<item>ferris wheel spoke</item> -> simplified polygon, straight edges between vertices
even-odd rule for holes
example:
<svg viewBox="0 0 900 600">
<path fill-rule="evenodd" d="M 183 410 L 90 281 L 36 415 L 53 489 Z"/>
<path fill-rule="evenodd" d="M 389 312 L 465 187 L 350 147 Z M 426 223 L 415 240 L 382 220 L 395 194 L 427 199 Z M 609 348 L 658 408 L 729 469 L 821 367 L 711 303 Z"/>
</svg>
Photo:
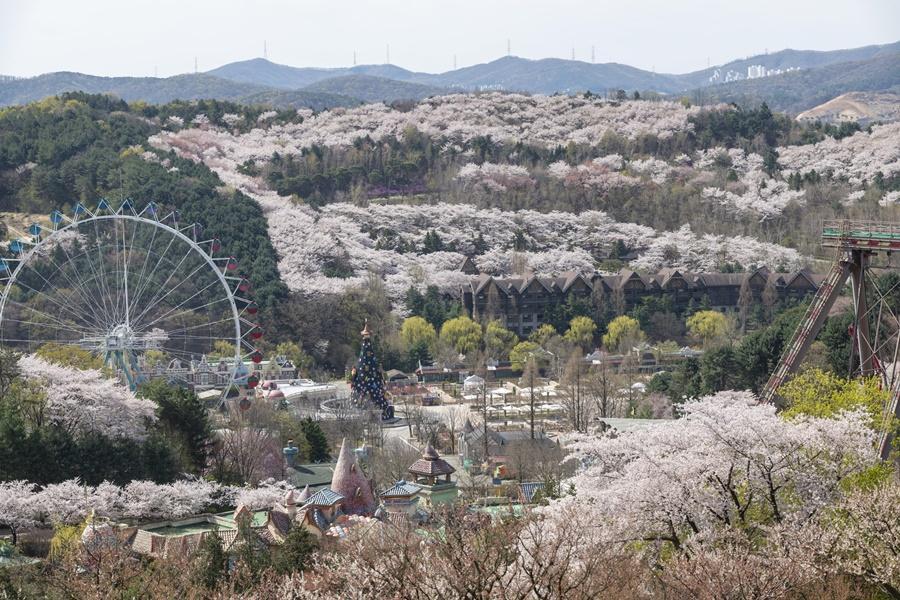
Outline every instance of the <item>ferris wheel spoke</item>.
<svg viewBox="0 0 900 600">
<path fill-rule="evenodd" d="M 34 325 L 40 327 L 52 327 L 55 329 L 62 329 L 74 332 L 83 337 L 87 334 L 90 335 L 97 333 L 81 328 L 74 327 L 61 321 L 56 321 L 55 324 L 43 322 L 18 319 L 10 317 L 6 317 L 2 319 L 6 322 L 11 322 L 29 325 Z M 38 314 L 53 318 L 39 311 L 34 311 Z M 24 308 L 29 309 L 31 308 L 20 304 Z"/>
<path fill-rule="evenodd" d="M 150 242 L 144 254 L 144 258 L 140 272 L 137 281 L 137 286 L 136 293 L 133 297 L 136 302 L 144 282 L 144 276 L 152 248 L 154 247 L 157 232 L 157 228 L 154 227 L 152 231 Z M 131 306 L 136 306 L 133 302 Z"/>
<path fill-rule="evenodd" d="M 158 322 L 170 317 L 174 317 L 180 314 L 186 314 L 191 312 L 195 312 L 208 307 L 227 300 L 227 298 L 220 298 L 202 305 L 196 307 L 192 307 L 178 311 L 179 308 L 203 292 L 219 283 L 216 279 L 203 288 L 162 315 L 141 327 L 145 330 Z"/>
<path fill-rule="evenodd" d="M 34 292 L 43 297 L 64 311 L 72 315 L 76 319 L 83 323 L 90 329 L 97 327 L 97 323 L 92 323 L 86 320 L 84 315 L 79 314 L 67 305 L 62 304 L 41 290 L 36 289 L 24 282 L 17 280 L 15 284 L 21 287 Z M 41 274 L 34 270 L 43 279 L 46 281 Z"/>
<path fill-rule="evenodd" d="M 120 311 L 120 304 L 122 297 L 122 287 L 120 283 L 119 256 L 119 227 L 117 221 L 112 221 L 113 236 L 114 238 L 113 249 L 115 254 L 113 258 L 113 263 L 115 266 L 113 272 L 113 286 L 115 303 L 113 316 L 116 323 L 121 322 Z"/>
<path fill-rule="evenodd" d="M 97 295 L 102 305 L 102 310 L 99 305 L 97 308 L 102 311 L 105 316 L 105 321 L 109 323 L 111 322 L 110 309 L 107 299 L 108 295 L 104 287 L 103 287 L 99 272 L 95 266 L 92 256 L 92 252 L 90 247 L 86 247 L 84 252 L 78 258 L 84 257 L 93 276 L 94 280 L 98 282 Z"/>
<path fill-rule="evenodd" d="M 147 306 L 133 321 L 138 323 L 149 310 L 158 303 L 157 299 L 162 291 L 168 284 L 181 267 L 185 260 L 189 257 L 193 250 L 190 246 L 188 250 L 175 267 L 166 279 L 164 283 L 159 287 Z M 182 278 L 173 290 L 173 291 L 185 281 L 191 278 L 190 276 Z M 191 276 L 197 272 L 196 269 L 191 275 Z"/>
<path fill-rule="evenodd" d="M 192 271 L 189 275 L 183 278 L 171 289 L 161 297 L 150 303 L 134 321 L 135 323 L 139 323 L 144 316 L 167 297 L 177 290 L 182 284 L 188 281 L 192 281 L 193 276 L 200 272 L 205 267 L 209 266 L 202 262 L 197 268 Z"/>
<path fill-rule="evenodd" d="M 103 263 L 102 250 L 98 250 L 98 257 L 100 264 L 99 270 L 94 264 L 93 252 L 89 250 L 85 254 L 90 269 L 95 281 L 97 282 L 97 295 L 100 299 L 101 304 L 103 304 L 103 314 L 106 315 L 105 320 L 108 323 L 112 323 L 112 299 L 105 282 L 106 274 L 101 263 Z"/>
<path fill-rule="evenodd" d="M 119 287 L 122 305 L 122 321 L 128 326 L 130 326 L 129 302 L 128 268 L 129 252 L 129 245 L 125 242 L 128 238 L 127 231 L 129 220 L 122 221 L 121 268 L 121 286 Z M 117 253 L 117 267 L 119 265 Z"/>
<path fill-rule="evenodd" d="M 230 317 L 219 320 L 195 325 L 173 330 L 166 332 L 169 336 L 180 333 L 197 329 L 203 327 L 209 327 L 221 323 L 234 323 L 233 318 Z"/>
<path fill-rule="evenodd" d="M 57 344 L 71 346 L 80 346 L 80 341 L 76 340 L 70 340 L 55 338 L 17 338 L 2 338 L 2 342 L 8 342 L 25 344 L 29 345 L 29 348 L 37 348 L 46 344 Z"/>
<path fill-rule="evenodd" d="M 213 332 L 209 332 L 206 334 L 184 334 L 184 333 L 177 335 L 168 337 L 169 340 L 184 340 L 193 339 L 216 340 L 222 340 L 233 344 L 233 338 L 223 334 L 217 334 Z"/>
<path fill-rule="evenodd" d="M 171 235 L 167 245 L 162 254 L 160 254 L 153 268 L 147 278 L 141 283 L 132 303 L 133 306 L 139 306 L 145 292 L 152 284 L 154 276 L 160 265 L 175 241 L 176 237 Z M 172 264 L 170 260 L 168 264 Z M 136 319 L 132 319 L 133 322 Z"/>
<path fill-rule="evenodd" d="M 97 303 L 96 299 L 85 289 L 84 285 L 72 280 L 66 271 L 51 258 L 49 260 L 56 268 L 56 272 L 61 273 L 68 283 L 78 290 L 84 301 L 87 307 L 98 321 L 102 321 L 108 325 L 109 323 L 105 311 L 103 318 L 98 314 L 96 309 Z M 67 257 L 70 264 L 77 268 L 77 263 L 68 252 L 63 243 L 59 245 Z"/>
<path fill-rule="evenodd" d="M 107 306 L 107 313 L 111 322 L 113 318 L 113 313 L 112 304 L 113 296 L 106 284 L 106 278 L 105 260 L 103 254 L 103 246 L 101 243 L 102 238 L 98 224 L 98 220 L 95 219 L 93 222 L 97 245 L 98 263 L 100 267 L 100 277 L 98 280 L 98 284 L 104 292 L 109 302 Z"/>
</svg>

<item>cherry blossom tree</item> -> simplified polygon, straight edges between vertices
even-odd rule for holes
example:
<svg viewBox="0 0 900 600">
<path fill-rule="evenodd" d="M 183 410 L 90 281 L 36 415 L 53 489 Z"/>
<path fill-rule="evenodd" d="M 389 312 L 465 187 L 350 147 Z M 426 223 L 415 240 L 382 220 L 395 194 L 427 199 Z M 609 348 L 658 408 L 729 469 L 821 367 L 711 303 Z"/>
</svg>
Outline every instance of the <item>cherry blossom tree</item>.
<svg viewBox="0 0 900 600">
<path fill-rule="evenodd" d="M 24 481 L 16 481 L 0 482 L 0 526 L 10 530 L 13 544 L 17 544 L 19 531 L 37 524 L 38 510 L 34 502 L 34 485 Z"/>
<path fill-rule="evenodd" d="M 121 487 L 106 481 L 97 486 L 86 485 L 76 478 L 38 488 L 33 484 L 21 481 L 0 483 L 0 522 L 16 530 L 26 527 L 50 523 L 73 524 L 80 523 L 92 512 L 98 516 L 118 520 L 124 519 L 138 521 L 175 519 L 202 512 L 212 504 L 232 505 L 237 491 L 229 487 L 199 479 L 180 480 L 169 484 L 159 484 L 148 481 L 133 481 Z"/>
<path fill-rule="evenodd" d="M 99 432 L 107 436 L 141 440 L 147 436 L 147 425 L 155 420 L 155 406 L 152 401 L 140 398 L 117 381 L 106 377 L 100 370 L 81 370 L 57 365 L 34 355 L 26 355 L 19 358 L 19 368 L 24 379 L 38 381 L 46 398 L 44 420 L 63 427 L 72 433 Z"/>
<path fill-rule="evenodd" d="M 750 392 L 724 392 L 684 404 L 682 418 L 614 437 L 576 437 L 572 445 L 584 468 L 572 480 L 577 495 L 559 501 L 589 510 L 612 538 L 666 542 L 678 549 L 697 535 L 710 536 L 721 530 L 759 531 L 767 524 L 800 523 L 813 517 L 824 507 L 840 498 L 842 482 L 878 462 L 873 447 L 874 434 L 862 413 L 846 413 L 836 419 L 783 420 L 771 405 L 760 405 Z"/>
</svg>

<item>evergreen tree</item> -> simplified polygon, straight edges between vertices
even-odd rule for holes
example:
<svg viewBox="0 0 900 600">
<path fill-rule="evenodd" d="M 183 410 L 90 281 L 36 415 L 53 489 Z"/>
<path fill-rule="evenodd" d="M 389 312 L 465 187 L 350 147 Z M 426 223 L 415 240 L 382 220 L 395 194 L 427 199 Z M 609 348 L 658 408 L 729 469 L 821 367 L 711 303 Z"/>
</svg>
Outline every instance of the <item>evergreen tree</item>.
<svg viewBox="0 0 900 600">
<path fill-rule="evenodd" d="M 198 472 L 206 466 L 207 452 L 212 443 L 212 430 L 206 408 L 194 393 L 184 388 L 171 386 L 160 380 L 155 380 L 142 385 L 139 391 L 140 395 L 155 402 L 158 406 L 156 411 L 160 427 L 165 435 L 182 448 L 187 460 L 185 467 Z"/>
<path fill-rule="evenodd" d="M 384 382 L 382 371 L 374 350 L 367 322 L 362 332 L 362 343 L 358 360 L 351 373 L 350 383 L 353 399 L 359 406 L 374 405 L 381 409 L 383 418 L 387 419 L 393 417 L 393 407 L 389 405 L 385 397 Z"/>
<path fill-rule="evenodd" d="M 216 588 L 225 576 L 227 567 L 226 561 L 227 557 L 221 540 L 217 532 L 213 531 L 203 538 L 199 545 L 195 559 L 196 575 L 205 588 L 210 589 Z"/>
<path fill-rule="evenodd" d="M 330 457 L 327 439 L 318 422 L 308 417 L 301 422 L 301 428 L 310 448 L 309 455 L 311 462 L 317 463 L 327 461 Z"/>
<path fill-rule="evenodd" d="M 289 532 L 283 544 L 274 551 L 272 559 L 273 568 L 278 574 L 289 575 L 293 573 L 303 572 L 309 565 L 313 554 L 318 546 L 317 539 L 302 525 L 294 525 Z"/>
</svg>

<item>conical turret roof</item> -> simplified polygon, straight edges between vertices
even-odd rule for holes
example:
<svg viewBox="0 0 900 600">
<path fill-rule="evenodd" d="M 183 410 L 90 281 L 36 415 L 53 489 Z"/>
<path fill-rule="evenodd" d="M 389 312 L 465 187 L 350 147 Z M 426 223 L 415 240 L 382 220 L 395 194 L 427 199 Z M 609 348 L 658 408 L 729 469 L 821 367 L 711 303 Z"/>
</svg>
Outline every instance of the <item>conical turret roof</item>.
<svg viewBox="0 0 900 600">
<path fill-rule="evenodd" d="M 441 458 L 430 442 L 426 446 L 420 459 L 415 462 L 409 469 L 410 473 L 421 476 L 431 476 L 448 475 L 455 472 L 455 468 Z"/>
<path fill-rule="evenodd" d="M 297 499 L 298 504 L 302 504 L 308 500 L 311 494 L 308 483 L 303 489 Z"/>
<path fill-rule="evenodd" d="M 331 484 L 331 489 L 344 497 L 343 511 L 349 514 L 372 515 L 377 507 L 370 483 L 363 473 L 348 442 L 344 437 Z"/>
</svg>

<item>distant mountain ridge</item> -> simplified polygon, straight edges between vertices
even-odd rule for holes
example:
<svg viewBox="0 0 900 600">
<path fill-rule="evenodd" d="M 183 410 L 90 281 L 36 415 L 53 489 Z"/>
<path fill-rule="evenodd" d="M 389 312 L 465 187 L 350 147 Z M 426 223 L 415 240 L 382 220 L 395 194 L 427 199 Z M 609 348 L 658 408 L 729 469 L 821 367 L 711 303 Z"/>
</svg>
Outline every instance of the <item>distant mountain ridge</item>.
<svg viewBox="0 0 900 600">
<path fill-rule="evenodd" d="M 190 100 L 211 98 L 243 102 L 272 90 L 268 87 L 250 83 L 241 83 L 203 73 L 178 75 L 166 78 L 138 77 L 101 77 L 70 72 L 57 72 L 31 78 L 6 81 L 0 81 L 0 106 L 27 103 L 67 91 L 82 91 L 92 93 L 110 93 L 128 101 L 145 101 L 151 103 L 164 103 L 177 99 Z M 335 106 L 350 106 L 359 104 L 358 100 L 324 92 L 312 92 L 298 91 L 293 94 L 293 104 L 320 110 Z"/>
<path fill-rule="evenodd" d="M 429 77 L 424 73 L 415 73 L 394 65 L 362 65 L 346 68 L 295 67 L 274 63 L 262 58 L 256 58 L 227 64 L 207 72 L 210 75 L 238 82 L 288 89 L 301 89 L 321 81 L 328 79 L 353 75 L 365 75 L 392 79 L 400 81 L 411 81 L 417 77 Z"/>
<path fill-rule="evenodd" d="M 336 106 L 351 106 L 362 102 L 412 100 L 459 91 L 499 90 L 546 94 L 590 91 L 601 94 L 618 90 L 662 93 L 672 95 L 685 94 L 701 102 L 718 101 L 757 104 L 765 99 L 773 109 L 799 113 L 846 92 L 890 90 L 900 85 L 900 41 L 896 43 L 830 51 L 787 50 L 755 56 L 685 74 L 661 74 L 617 63 L 597 63 L 551 58 L 535 60 L 509 56 L 489 62 L 435 74 L 411 71 L 391 64 L 361 65 L 343 68 L 291 67 L 260 58 L 230 63 L 207 72 L 163 78 L 133 77 L 100 77 L 68 72 L 53 73 L 25 79 L 0 78 L 0 105 L 20 104 L 70 90 L 114 94 L 130 101 L 165 102 L 178 98 L 187 100 L 205 98 L 264 103 L 279 107 L 308 107 L 318 110 Z M 768 69 L 799 69 L 785 74 L 710 85 L 710 77 L 716 70 L 746 75 L 748 67 L 758 66 Z"/>
<path fill-rule="evenodd" d="M 398 100 L 419 100 L 432 96 L 453 93 L 452 89 L 370 75 L 358 74 L 352 74 L 325 79 L 304 87 L 302 91 L 336 94 L 356 98 L 366 102 L 375 102 L 379 101 L 390 102 Z"/>
<path fill-rule="evenodd" d="M 801 70 L 779 75 L 700 88 L 690 95 L 706 102 L 732 102 L 743 105 L 757 105 L 765 100 L 774 109 L 794 113 L 802 112 L 848 92 L 887 91 L 900 91 L 900 53 L 875 56 L 867 60 L 831 64 L 823 67 Z"/>
<path fill-rule="evenodd" d="M 699 87 L 707 83 L 715 70 L 726 72 L 730 70 L 746 74 L 748 67 L 760 65 L 770 69 L 780 69 L 785 70 L 790 68 L 813 69 L 846 62 L 858 62 L 892 54 L 900 53 L 900 41 L 889 44 L 864 46 L 858 48 L 829 51 L 800 50 L 788 49 L 731 61 L 730 62 L 679 76 L 690 87 Z"/>
<path fill-rule="evenodd" d="M 789 49 L 750 57 L 684 74 L 662 74 L 616 63 L 590 63 L 582 61 L 553 58 L 535 60 L 512 56 L 503 57 L 492 61 L 435 74 L 410 71 L 391 64 L 362 65 L 345 68 L 300 68 L 277 64 L 261 58 L 231 63 L 212 70 L 210 74 L 239 82 L 298 89 L 332 78 L 353 75 L 368 75 L 444 88 L 472 91 L 491 89 L 537 93 L 578 92 L 589 90 L 596 92 L 619 89 L 657 92 L 670 94 L 682 92 L 707 85 L 714 71 L 735 71 L 746 75 L 748 67 L 760 65 L 769 69 L 813 69 L 844 62 L 859 61 L 900 53 L 900 41 L 895 43 L 829 51 L 801 50 Z"/>
</svg>

